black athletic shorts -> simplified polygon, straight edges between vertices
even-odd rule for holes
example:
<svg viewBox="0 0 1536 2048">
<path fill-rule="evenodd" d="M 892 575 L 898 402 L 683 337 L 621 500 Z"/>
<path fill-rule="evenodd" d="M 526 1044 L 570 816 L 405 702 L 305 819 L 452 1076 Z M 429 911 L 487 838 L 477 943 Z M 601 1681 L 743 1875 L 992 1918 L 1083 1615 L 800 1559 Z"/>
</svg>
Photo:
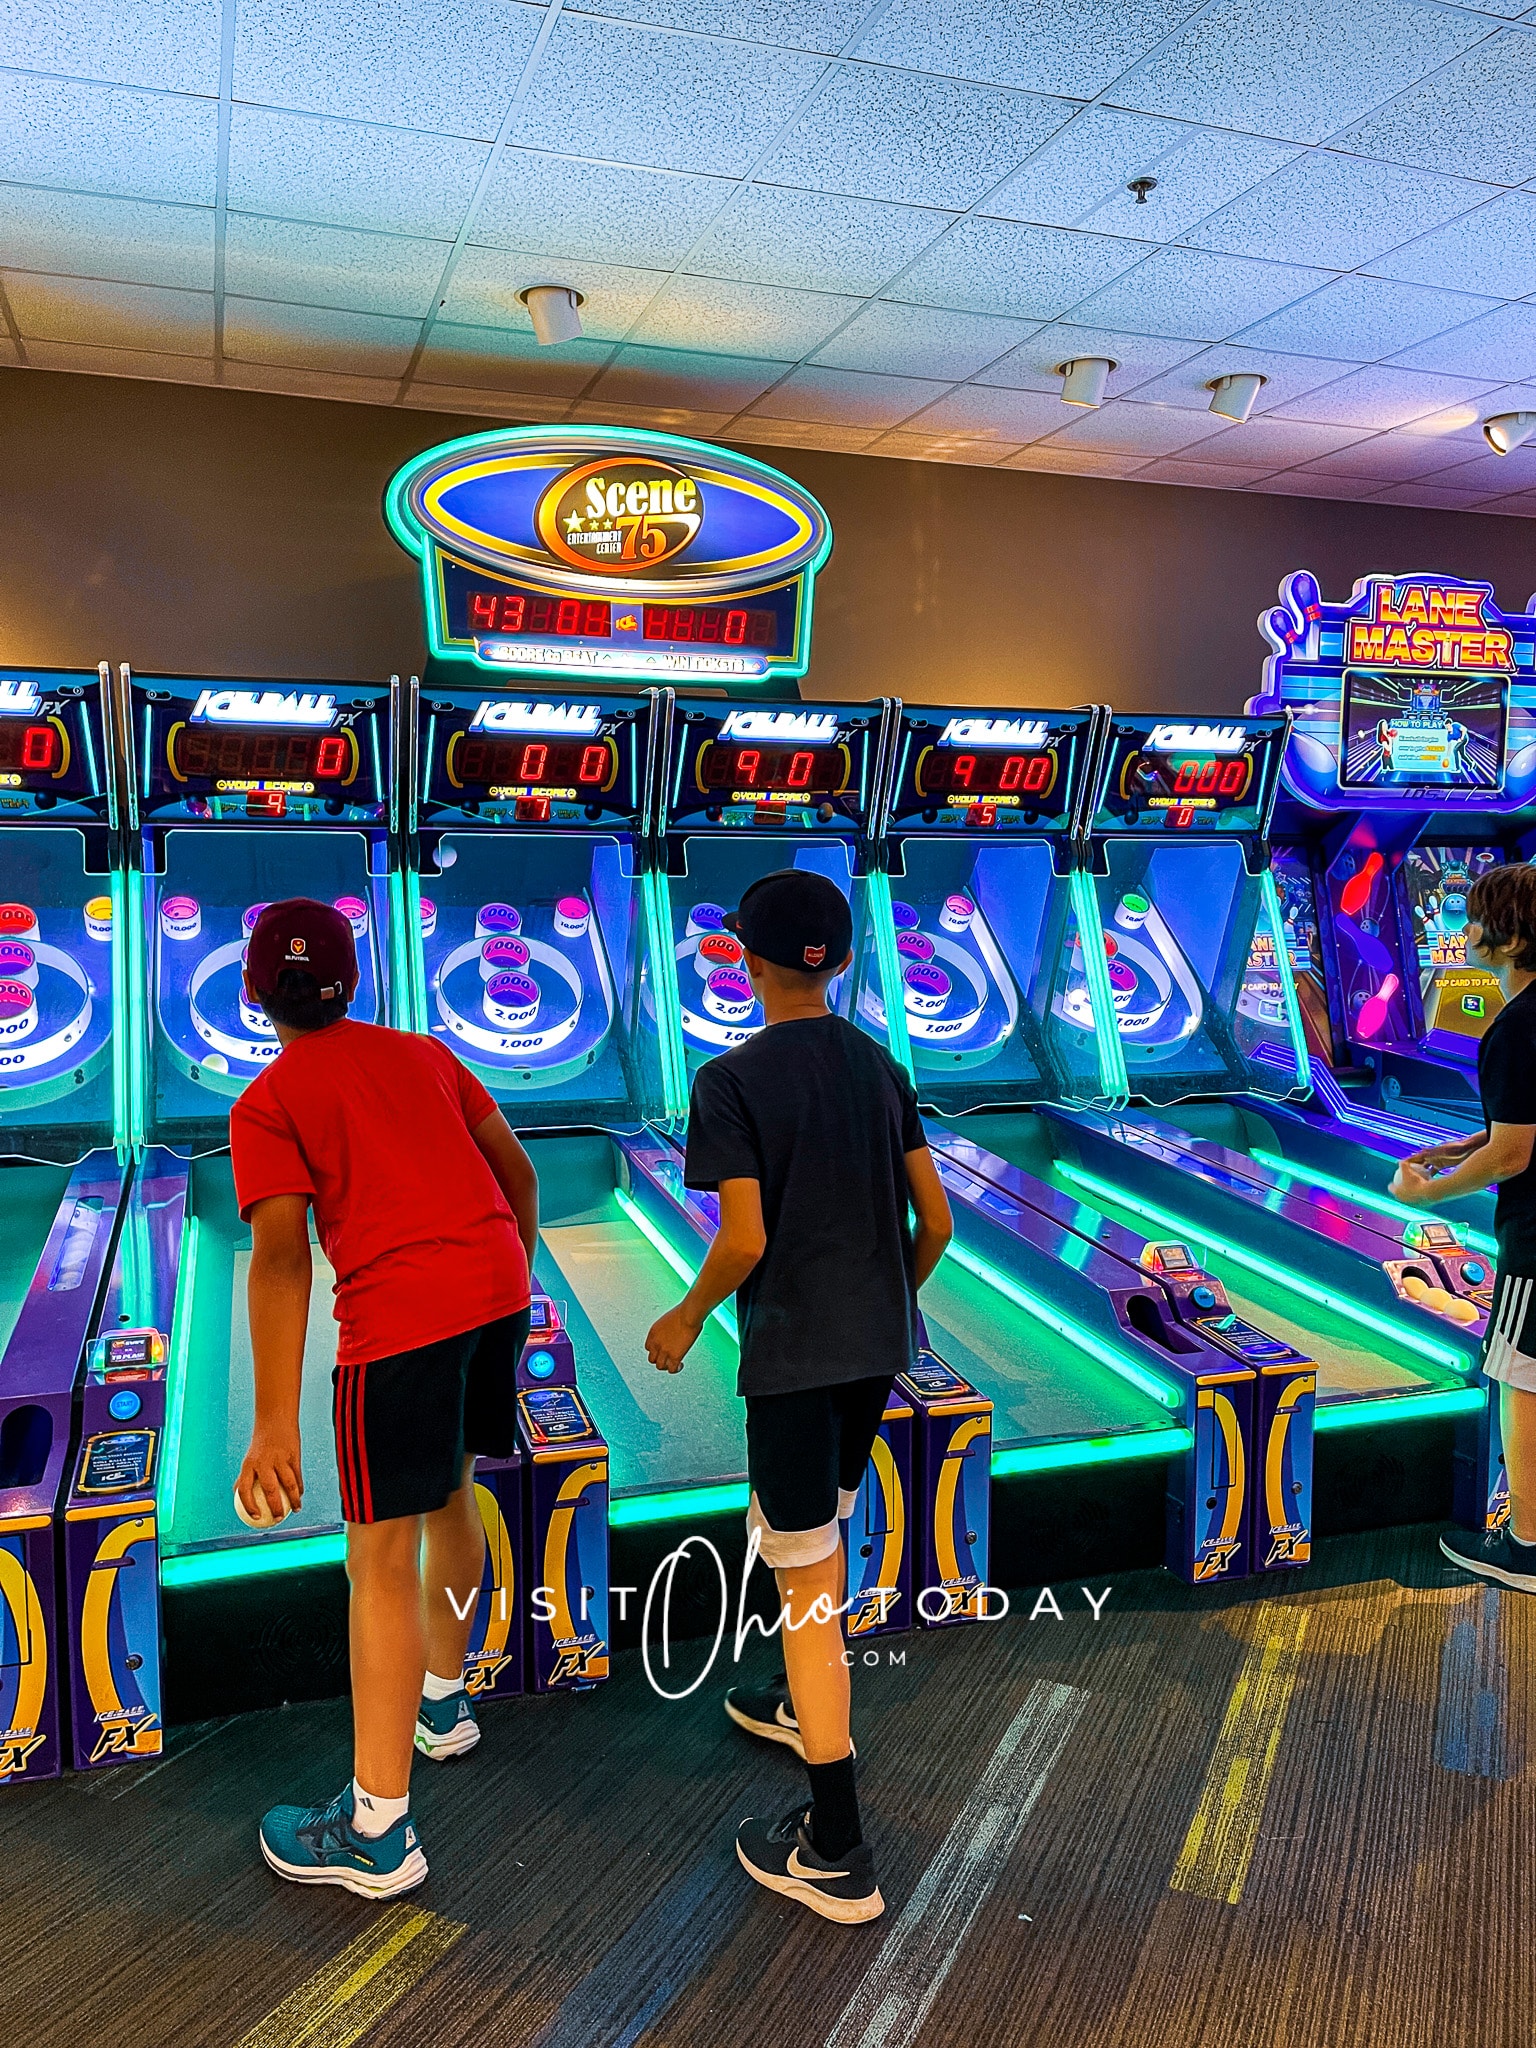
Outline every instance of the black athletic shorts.
<svg viewBox="0 0 1536 2048">
<path fill-rule="evenodd" d="M 486 1325 L 399 1354 L 333 1370 L 333 1414 L 343 1517 L 346 1522 L 370 1523 L 438 1511 L 459 1488 L 466 1455 L 507 1456 L 516 1448 L 516 1368 L 529 1333 L 530 1312 L 527 1308 Z"/>
<path fill-rule="evenodd" d="M 762 1557 L 767 1565 L 809 1565 L 831 1554 L 836 1545 L 838 1520 L 852 1512 L 852 1496 L 861 1484 L 891 1391 L 894 1375 L 889 1373 L 829 1387 L 745 1397 L 748 1470 L 754 1504 Z"/>
</svg>

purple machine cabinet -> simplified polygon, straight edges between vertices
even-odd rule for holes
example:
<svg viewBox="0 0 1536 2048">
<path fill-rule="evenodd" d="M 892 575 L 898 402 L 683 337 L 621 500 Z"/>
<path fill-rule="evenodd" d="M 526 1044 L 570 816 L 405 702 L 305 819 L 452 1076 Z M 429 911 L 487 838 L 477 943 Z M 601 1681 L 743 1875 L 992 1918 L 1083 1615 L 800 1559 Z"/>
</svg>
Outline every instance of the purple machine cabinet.
<svg viewBox="0 0 1536 2048">
<path fill-rule="evenodd" d="M 577 1389 L 574 1351 L 557 1304 L 535 1288 L 535 1326 L 518 1368 L 518 1434 L 521 1451 L 523 1555 L 527 1600 L 524 1685 L 528 1691 L 584 1690 L 609 1676 L 608 1448 Z"/>
<path fill-rule="evenodd" d="M 893 1386 L 865 1471 L 843 1530 L 847 1564 L 845 1630 L 849 1642 L 908 1628 L 913 1620 L 913 1547 L 910 1504 L 913 1499 L 913 1408 L 899 1379 Z"/>
<path fill-rule="evenodd" d="M 921 1624 L 932 1627 L 988 1618 L 984 1606 L 989 1564 L 993 1404 L 927 1346 L 925 1331 L 921 1355 L 896 1381 L 913 1408 L 913 1479 L 915 1507 L 913 1536 L 914 1614 Z"/>
<path fill-rule="evenodd" d="M 0 1785 L 57 1776 L 62 1767 L 61 1683 L 67 1667 L 66 1632 L 60 1629 L 54 1523 L 71 1451 L 72 1391 L 84 1347 L 91 1334 L 125 1174 L 108 1152 L 89 1155 L 71 1174 L 8 1344 L 0 1361 Z"/>
</svg>

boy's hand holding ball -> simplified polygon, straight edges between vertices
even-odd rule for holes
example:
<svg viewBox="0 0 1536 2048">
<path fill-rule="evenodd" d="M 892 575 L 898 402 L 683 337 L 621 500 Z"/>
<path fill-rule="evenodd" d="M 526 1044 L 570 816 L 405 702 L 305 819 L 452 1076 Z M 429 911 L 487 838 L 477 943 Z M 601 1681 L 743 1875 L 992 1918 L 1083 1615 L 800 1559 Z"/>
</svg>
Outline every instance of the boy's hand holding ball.
<svg viewBox="0 0 1536 2048">
<path fill-rule="evenodd" d="M 254 1440 L 243 1462 L 234 1490 L 234 1509 L 241 1522 L 253 1529 L 269 1529 L 280 1523 L 302 1503 L 304 1488 L 299 1440 L 296 1433 L 288 1440 Z"/>
<path fill-rule="evenodd" d="M 1398 1201 L 1410 1207 L 1432 1206 L 1435 1176 L 1414 1158 L 1407 1158 L 1400 1163 L 1388 1189 L 1389 1194 Z"/>
</svg>

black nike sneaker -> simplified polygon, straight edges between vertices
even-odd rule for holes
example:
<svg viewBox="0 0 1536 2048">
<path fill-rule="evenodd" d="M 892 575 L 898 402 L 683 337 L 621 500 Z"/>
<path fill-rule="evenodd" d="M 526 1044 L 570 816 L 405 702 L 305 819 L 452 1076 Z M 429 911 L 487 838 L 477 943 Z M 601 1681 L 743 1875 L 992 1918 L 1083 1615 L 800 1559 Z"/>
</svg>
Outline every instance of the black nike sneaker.
<svg viewBox="0 0 1536 2048">
<path fill-rule="evenodd" d="M 776 1822 L 747 1818 L 737 1830 L 736 1843 L 739 1862 L 760 1885 L 802 1903 L 820 1916 L 848 1925 L 873 1920 L 884 1912 L 884 1903 L 875 1878 L 872 1848 L 863 1841 L 837 1859 L 824 1858 L 814 1847 L 809 1833 L 810 1810 L 801 1806 Z"/>
<path fill-rule="evenodd" d="M 740 1686 L 729 1688 L 724 1699 L 725 1712 L 738 1726 L 759 1738 L 787 1746 L 804 1762 L 805 1753 L 785 1674 L 781 1671 L 774 1680 L 759 1688 Z M 857 1756 L 856 1747 L 850 1739 L 850 1754 Z"/>
<path fill-rule="evenodd" d="M 1463 1569 L 1515 1590 L 1536 1593 L 1536 1545 L 1523 1544 L 1514 1539 L 1507 1524 L 1490 1533 L 1462 1530 L 1451 1531 L 1440 1538 L 1440 1549 L 1449 1560 Z"/>
</svg>

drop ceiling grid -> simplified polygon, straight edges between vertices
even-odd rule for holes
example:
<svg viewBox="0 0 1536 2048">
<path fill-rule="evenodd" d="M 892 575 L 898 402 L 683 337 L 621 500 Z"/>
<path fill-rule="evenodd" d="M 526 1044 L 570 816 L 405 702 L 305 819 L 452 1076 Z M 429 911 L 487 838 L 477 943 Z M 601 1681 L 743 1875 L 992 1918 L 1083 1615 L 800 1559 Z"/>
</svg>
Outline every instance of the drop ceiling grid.
<svg viewBox="0 0 1536 2048">
<path fill-rule="evenodd" d="M 1042 0 L 549 0 L 78 0 L 23 10 L 0 30 L 0 355 L 25 363 L 540 419 L 650 420 L 714 437 L 1170 482 L 1536 512 L 1536 478 L 1487 456 L 1479 421 L 1490 410 L 1536 409 L 1536 9 L 1406 0 L 1083 0 L 1069 12 Z M 515 292 L 543 280 L 585 291 L 583 343 L 539 351 Z M 1063 407 L 1054 368 L 1075 353 L 1114 356 L 1109 402 L 1096 414 Z M 1224 426 L 1207 411 L 1206 382 L 1240 368 L 1268 376 L 1250 427 Z M 1142 173 L 1159 181 L 1145 208 L 1124 187 Z"/>
</svg>

